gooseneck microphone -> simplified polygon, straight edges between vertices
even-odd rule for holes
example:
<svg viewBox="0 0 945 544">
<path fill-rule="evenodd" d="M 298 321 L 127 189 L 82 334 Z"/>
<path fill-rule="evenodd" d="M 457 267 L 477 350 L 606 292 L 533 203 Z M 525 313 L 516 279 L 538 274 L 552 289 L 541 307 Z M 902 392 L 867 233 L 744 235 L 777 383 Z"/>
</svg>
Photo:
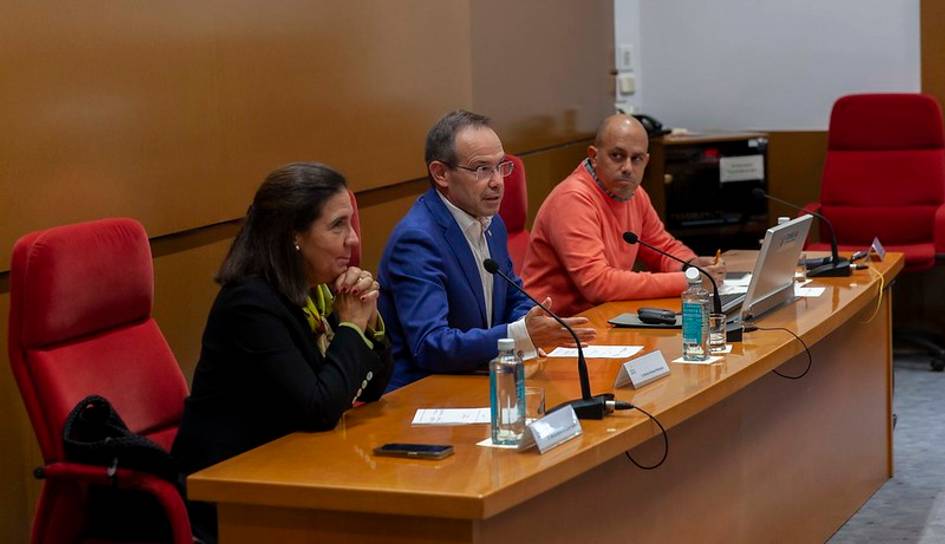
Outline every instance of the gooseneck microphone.
<svg viewBox="0 0 945 544">
<path fill-rule="evenodd" d="M 542 309 L 570 333 L 575 342 L 578 352 L 578 372 L 581 390 L 582 398 L 565 402 L 549 411 L 553 411 L 565 405 L 571 405 L 579 419 L 601 419 L 614 409 L 614 394 L 591 395 L 590 384 L 587 367 L 581 343 L 573 329 L 556 314 L 544 306 L 518 285 L 515 281 L 502 271 L 497 262 L 490 258 L 483 261 L 483 265 L 486 271 L 503 279 L 511 286 L 524 295 Z"/>
<path fill-rule="evenodd" d="M 624 241 L 631 245 L 635 244 L 639 244 L 660 254 L 670 258 L 678 262 L 683 264 L 683 270 L 689 267 L 694 268 L 710 280 L 713 290 L 713 299 L 714 313 L 723 313 L 721 300 L 717 284 L 713 276 L 701 267 L 685 261 L 658 248 L 639 239 L 636 233 L 628 231 L 623 234 Z"/>
<path fill-rule="evenodd" d="M 849 276 L 853 273 L 850 265 L 850 261 L 839 257 L 838 250 L 838 244 L 834 228 L 828 218 L 821 214 L 773 196 L 769 194 L 761 188 L 756 188 L 752 190 L 752 195 L 757 199 L 768 199 L 789 207 L 811 215 L 819 219 L 829 230 L 831 246 L 831 255 L 830 260 L 807 271 L 807 277 L 826 277 Z"/>
</svg>

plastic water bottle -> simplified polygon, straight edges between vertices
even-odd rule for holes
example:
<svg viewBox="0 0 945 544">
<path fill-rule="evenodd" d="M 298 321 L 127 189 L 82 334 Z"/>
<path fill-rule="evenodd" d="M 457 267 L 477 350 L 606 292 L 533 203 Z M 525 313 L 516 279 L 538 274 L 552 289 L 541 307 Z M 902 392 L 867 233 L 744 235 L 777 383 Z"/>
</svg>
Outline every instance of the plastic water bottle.
<svg viewBox="0 0 945 544">
<path fill-rule="evenodd" d="M 498 340 L 498 356 L 490 362 L 490 395 L 492 440 L 494 444 L 517 444 L 524 433 L 526 416 L 524 363 L 515 350 L 515 340 L 508 338 Z"/>
<path fill-rule="evenodd" d="M 703 287 L 699 270 L 693 268 L 689 268 L 684 272 L 690 286 L 682 293 L 682 322 L 683 354 L 684 360 L 697 361 L 705 360 L 709 353 L 709 334 L 708 317 L 710 301 L 707 290 Z"/>
</svg>

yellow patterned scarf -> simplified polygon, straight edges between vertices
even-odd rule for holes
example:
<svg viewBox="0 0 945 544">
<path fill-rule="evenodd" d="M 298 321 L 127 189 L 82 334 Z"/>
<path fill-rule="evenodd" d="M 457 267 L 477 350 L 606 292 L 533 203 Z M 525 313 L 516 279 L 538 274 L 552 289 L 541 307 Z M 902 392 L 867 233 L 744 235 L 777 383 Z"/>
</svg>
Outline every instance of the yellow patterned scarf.
<svg viewBox="0 0 945 544">
<path fill-rule="evenodd" d="M 333 310 L 333 296 L 326 284 L 320 284 L 313 291 L 312 295 L 306 297 L 306 302 L 303 311 L 310 326 L 316 337 L 316 344 L 322 356 L 325 356 L 329 345 L 334 335 L 334 333 L 327 319 Z"/>
</svg>

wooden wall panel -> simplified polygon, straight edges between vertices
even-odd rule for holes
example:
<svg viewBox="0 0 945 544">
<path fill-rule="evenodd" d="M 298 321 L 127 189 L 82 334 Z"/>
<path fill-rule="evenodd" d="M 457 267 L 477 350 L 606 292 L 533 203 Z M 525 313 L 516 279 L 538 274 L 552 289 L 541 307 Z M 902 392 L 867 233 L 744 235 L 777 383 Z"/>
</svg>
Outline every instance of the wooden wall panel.
<svg viewBox="0 0 945 544">
<path fill-rule="evenodd" d="M 6 2 L 0 20 L 0 64 L 5 68 L 0 93 L 0 218 L 0 270 L 9 269 L 9 249 L 18 235 L 47 226 L 112 215 L 136 216 L 154 236 L 238 218 L 264 175 L 278 165 L 295 160 L 320 160 L 343 170 L 358 190 L 422 176 L 422 142 L 426 129 L 443 111 L 471 104 L 468 2 L 460 0 L 445 2 L 373 0 L 353 3 L 297 0 L 243 2 L 112 3 L 50 5 L 42 2 Z"/>
<path fill-rule="evenodd" d="M 939 331 L 945 330 L 945 298 L 929 295 L 938 292 L 945 283 L 945 267 L 939 266 L 931 270 L 905 275 L 895 286 L 894 320 L 896 324 L 925 328 L 932 328 Z M 935 97 L 941 106 L 945 107 L 945 3 L 938 0 L 920 0 L 921 91 Z"/>
<path fill-rule="evenodd" d="M 31 466 L 29 462 L 29 453 L 31 444 L 33 450 L 37 449 L 35 440 L 9 364 L 7 345 L 7 339 L 9 304 L 9 290 L 4 288 L 0 294 L 0 347 L 2 351 L 0 355 L 0 481 L 4 482 L 0 495 L 0 542 L 28 542 L 33 500 L 29 488 L 36 485 L 31 483 Z"/>
<path fill-rule="evenodd" d="M 213 0 L 201 3 L 58 5 L 6 2 L 0 20 L 0 59 L 5 75 L 0 89 L 0 230 L 0 392 L 0 475 L 7 484 L 0 494 L 0 542 L 25 542 L 40 485 L 30 475 L 42 460 L 6 359 L 6 321 L 9 310 L 9 255 L 15 238 L 32 230 L 109 215 L 133 216 L 143 222 L 152 238 L 155 270 L 155 315 L 188 379 L 198 358 L 203 327 L 217 287 L 211 280 L 263 175 L 291 160 L 320 160 L 341 169 L 357 191 L 362 215 L 364 266 L 375 271 L 390 230 L 427 186 L 422 156 L 425 133 L 442 113 L 462 106 L 491 115 L 507 150 L 523 155 L 529 177 L 530 216 L 534 216 L 542 199 L 579 161 L 598 121 L 612 109 L 612 5 L 568 0 L 503 4 L 495 0 L 435 2 L 367 0 L 355 3 L 291 0 L 273 2 Z"/>
<path fill-rule="evenodd" d="M 614 41 L 613 2 L 585 2 L 577 0 L 521 0 L 514 2 L 498 0 L 478 0 L 471 3 L 472 81 L 473 106 L 476 111 L 492 116 L 508 152 L 517 153 L 586 138 L 594 133 L 601 119 L 614 111 L 613 55 Z"/>
<path fill-rule="evenodd" d="M 769 132 L 768 171 L 769 192 L 774 196 L 802 206 L 810 202 L 819 200 L 820 184 L 827 143 L 827 132 L 823 131 L 793 132 Z M 771 202 L 769 209 L 772 224 L 778 216 L 795 216 L 800 212 L 777 203 Z"/>
<path fill-rule="evenodd" d="M 541 204 L 553 188 L 575 169 L 574 168 L 586 157 L 586 150 L 593 139 L 588 139 L 540 152 L 527 154 L 522 157 L 526 169 L 529 208 L 526 226 L 530 229 Z"/>
<path fill-rule="evenodd" d="M 103 2 L 81 5 L 5 2 L 0 20 L 0 63 L 4 67 L 0 104 L 0 271 L 8 268 L 13 239 L 29 230 L 107 215 L 131 215 L 143 220 L 152 236 L 183 231 L 154 241 L 156 288 L 155 314 L 188 378 L 199 355 L 200 336 L 216 287 L 211 280 L 237 228 L 231 220 L 242 215 L 264 173 L 289 160 L 321 160 L 341 169 L 358 190 L 363 225 L 364 265 L 374 271 L 391 228 L 427 186 L 422 158 L 423 138 L 431 123 L 447 110 L 465 106 L 492 116 L 507 151 L 523 155 L 529 179 L 530 219 L 545 196 L 578 163 L 599 120 L 612 110 L 613 8 L 610 2 L 459 0 L 449 2 L 368 0 L 354 3 L 292 0 L 212 2 L 121 5 Z M 6 321 L 9 309 L 8 276 L 0 272 L 0 477 L 6 484 L 0 495 L 0 542 L 25 542 L 39 486 L 29 473 L 41 460 L 6 357 Z M 772 132 L 769 177 L 773 194 L 801 204 L 817 198 L 826 140 L 825 132 Z M 945 102 L 945 8 L 936 0 L 922 0 L 922 88 Z M 790 211 L 772 205 L 774 216 Z"/>
<path fill-rule="evenodd" d="M 393 186 L 381 188 L 357 194 L 362 231 L 362 267 L 375 272 L 390 233 L 399 220 L 403 217 L 418 197 L 428 189 L 430 183 L 424 178 Z M 418 163 L 424 164 L 422 158 L 417 158 Z"/>
<path fill-rule="evenodd" d="M 920 0 L 920 37 L 921 59 L 921 86 L 922 92 L 930 94 L 936 97 L 940 104 L 945 105 L 945 3 L 940 0 Z"/>
<path fill-rule="evenodd" d="M 177 359 L 188 382 L 192 379 L 193 371 L 199 358 L 202 334 L 211 305 L 217 293 L 218 287 L 213 278 L 224 258 L 238 229 L 238 225 L 234 222 L 172 238 L 157 240 L 152 243 L 152 250 L 154 254 L 155 296 L 153 315 L 161 328 Z"/>
</svg>

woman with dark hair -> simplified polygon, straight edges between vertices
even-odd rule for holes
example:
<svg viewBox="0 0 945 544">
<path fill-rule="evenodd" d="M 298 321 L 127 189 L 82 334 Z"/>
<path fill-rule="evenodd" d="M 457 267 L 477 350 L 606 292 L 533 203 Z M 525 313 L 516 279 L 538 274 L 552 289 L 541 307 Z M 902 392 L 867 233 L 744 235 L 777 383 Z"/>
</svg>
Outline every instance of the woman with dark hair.
<svg viewBox="0 0 945 544">
<path fill-rule="evenodd" d="M 314 163 L 293 163 L 270 173 L 258 190 L 244 222 L 216 278 L 222 286 L 210 312 L 202 341 L 201 355 L 195 371 L 191 395 L 186 401 L 182 423 L 171 452 L 186 475 L 295 431 L 332 430 L 346 409 L 360 401 L 378 400 L 385 388 L 392 368 L 387 341 L 376 308 L 379 286 L 370 273 L 348 264 L 352 250 L 359 241 L 351 223 L 353 211 L 344 178 L 329 167 Z M 195 536 L 205 541 L 215 541 L 216 519 L 214 506 L 195 502 L 188 505 Z"/>
</svg>

